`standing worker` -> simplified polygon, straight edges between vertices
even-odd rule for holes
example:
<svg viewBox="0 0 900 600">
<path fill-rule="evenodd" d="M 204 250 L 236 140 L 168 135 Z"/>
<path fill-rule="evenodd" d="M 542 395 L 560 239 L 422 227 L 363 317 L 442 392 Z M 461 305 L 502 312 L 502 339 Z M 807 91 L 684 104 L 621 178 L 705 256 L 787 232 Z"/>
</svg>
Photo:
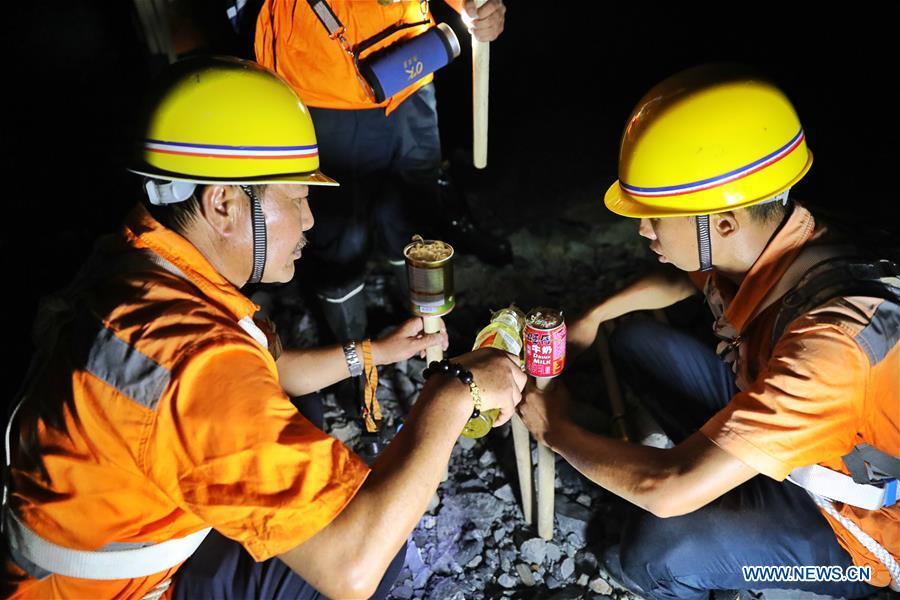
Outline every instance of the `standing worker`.
<svg viewBox="0 0 900 600">
<path fill-rule="evenodd" d="M 433 78 L 430 73 L 390 96 L 379 101 L 371 79 L 363 75 L 365 59 L 413 40 L 435 26 L 426 1 L 324 0 L 288 2 L 266 0 L 257 19 L 255 52 L 258 61 L 283 77 L 306 102 L 320 136 L 323 167 L 341 180 L 341 187 L 321 193 L 315 203 L 317 226 L 310 236 L 310 256 L 317 295 L 331 332 L 339 342 L 365 337 L 367 322 L 363 290 L 366 261 L 373 241 L 377 241 L 391 265 L 401 296 L 405 298 L 406 267 L 402 251 L 413 234 L 432 224 L 441 204 L 438 182 L 441 153 Z M 474 2 L 447 1 L 458 12 L 464 9 L 472 33 L 478 41 L 491 42 L 503 31 L 506 10 L 501 0 L 489 0 L 476 10 Z M 471 229 L 472 225 L 458 222 L 459 226 Z"/>
<path fill-rule="evenodd" d="M 514 359 L 498 351 L 478 351 L 460 357 L 453 374 L 464 374 L 468 384 L 443 374 L 429 379 L 405 425 L 370 469 L 342 444 L 316 428 L 292 407 L 288 395 L 304 394 L 357 373 L 364 367 L 404 359 L 428 346 L 446 342 L 445 333 L 421 336 L 421 320 L 413 319 L 390 336 L 349 352 L 339 347 L 284 351 L 252 319 L 257 307 L 238 290 L 246 283 L 290 281 L 313 219 L 308 202 L 309 186 L 335 184 L 319 170 L 316 138 L 308 112 L 293 90 L 271 72 L 247 61 L 217 58 L 177 63 L 153 100 L 134 171 L 143 176 L 146 199 L 135 207 L 121 233 L 102 240 L 74 282 L 40 309 L 36 327 L 38 350 L 6 430 L 3 527 L 6 554 L 4 598 L 144 598 L 240 598 L 385 597 L 403 562 L 405 542 L 435 491 L 457 437 L 475 407 L 498 407 L 508 419 L 526 379 Z"/>
<path fill-rule="evenodd" d="M 707 598 L 710 590 L 789 588 L 854 599 L 900 583 L 900 505 L 896 504 L 900 461 L 900 269 L 890 261 L 862 259 L 860 251 L 838 238 L 787 194 L 813 164 L 803 129 L 789 100 L 772 84 L 740 69 L 717 66 L 688 70 L 654 87 L 635 108 L 623 134 L 618 179 L 606 193 L 606 206 L 617 214 L 640 219 L 639 231 L 668 270 L 645 277 L 597 305 L 569 326 L 569 341 L 573 353 L 591 345 L 601 323 L 631 311 L 666 307 L 702 290 L 715 317 L 715 332 L 722 340 L 717 353 L 693 338 L 650 319 L 621 322 L 611 342 L 615 354 L 636 380 L 652 387 L 647 393 L 684 435 L 672 434 L 678 444 L 669 450 L 646 447 L 590 433 L 569 419 L 566 388 L 527 391 L 519 410 L 530 430 L 592 481 L 642 508 L 624 528 L 620 545 L 606 553 L 607 568 L 632 590 L 649 598 Z M 753 567 L 829 568 L 804 576 L 754 572 Z"/>
</svg>

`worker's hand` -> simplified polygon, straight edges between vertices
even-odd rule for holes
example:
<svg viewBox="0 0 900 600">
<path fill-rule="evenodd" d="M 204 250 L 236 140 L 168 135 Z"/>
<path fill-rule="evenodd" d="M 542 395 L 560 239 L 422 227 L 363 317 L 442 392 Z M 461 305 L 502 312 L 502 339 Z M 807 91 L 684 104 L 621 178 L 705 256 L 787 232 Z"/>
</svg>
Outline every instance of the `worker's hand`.
<svg viewBox="0 0 900 600">
<path fill-rule="evenodd" d="M 567 358 L 570 362 L 580 355 L 594 343 L 596 339 L 599 325 L 602 323 L 602 318 L 597 312 L 597 308 L 588 310 L 588 311 L 567 323 Z"/>
<path fill-rule="evenodd" d="M 523 393 L 523 401 L 517 406 L 517 411 L 529 431 L 542 443 L 553 448 L 553 433 L 569 421 L 571 398 L 570 393 L 564 384 L 558 380 L 554 380 L 546 390 L 542 391 L 537 389 L 533 378 L 530 378 Z"/>
<path fill-rule="evenodd" d="M 424 324 L 422 318 L 414 317 L 404 322 L 396 329 L 379 340 L 372 341 L 373 362 L 377 365 L 391 364 L 418 355 L 424 358 L 426 347 L 439 346 L 446 351 L 448 347 L 448 338 L 445 324 L 441 318 L 440 323 L 440 333 L 424 334 Z"/>
<path fill-rule="evenodd" d="M 471 34 L 480 42 L 493 42 L 500 34 L 504 28 L 506 8 L 501 0 L 489 0 L 480 7 L 476 9 L 474 0 L 466 0 L 462 14 L 464 22 Z"/>
<path fill-rule="evenodd" d="M 482 348 L 450 360 L 458 363 L 473 373 L 473 379 L 480 391 L 482 399 L 482 412 L 493 409 L 500 409 L 501 413 L 494 423 L 494 427 L 501 425 L 510 419 L 517 405 L 522 399 L 522 390 L 526 383 L 528 377 L 521 369 L 518 356 L 510 354 L 494 348 Z M 465 393 L 468 397 L 470 392 L 465 389 Z M 457 387 L 464 390 L 456 381 Z"/>
</svg>

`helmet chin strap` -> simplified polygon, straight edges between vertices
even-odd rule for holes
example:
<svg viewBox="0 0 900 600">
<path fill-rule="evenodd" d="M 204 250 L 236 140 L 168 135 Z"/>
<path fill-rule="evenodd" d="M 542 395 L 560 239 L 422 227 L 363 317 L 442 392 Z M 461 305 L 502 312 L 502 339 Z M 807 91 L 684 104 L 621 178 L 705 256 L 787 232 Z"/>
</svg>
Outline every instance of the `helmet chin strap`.
<svg viewBox="0 0 900 600">
<path fill-rule="evenodd" d="M 713 269 L 712 260 L 711 241 L 709 223 L 709 215 L 697 215 L 696 220 L 698 247 L 700 268 L 700 272 L 707 272 Z"/>
<path fill-rule="evenodd" d="M 253 235 L 253 262 L 251 275 L 247 283 L 251 284 L 260 282 L 263 276 L 266 262 L 267 244 L 267 233 L 265 219 L 260 200 L 250 185 L 241 185 L 240 188 L 249 196 L 251 203 L 251 216 Z"/>
<path fill-rule="evenodd" d="M 696 222 L 698 246 L 700 270 L 702 272 L 707 272 L 713 269 L 712 261 L 711 240 L 709 222 L 709 215 L 696 215 Z M 758 204 L 763 204 L 769 202 L 779 201 L 786 206 L 789 198 L 790 187 L 788 189 L 773 197 Z"/>
</svg>

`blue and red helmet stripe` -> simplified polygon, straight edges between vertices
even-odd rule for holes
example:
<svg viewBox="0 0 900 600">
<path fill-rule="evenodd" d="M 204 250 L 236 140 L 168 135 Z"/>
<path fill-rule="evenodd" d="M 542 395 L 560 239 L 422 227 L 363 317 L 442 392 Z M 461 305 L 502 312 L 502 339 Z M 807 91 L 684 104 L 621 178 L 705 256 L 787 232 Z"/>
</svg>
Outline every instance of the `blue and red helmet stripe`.
<svg viewBox="0 0 900 600">
<path fill-rule="evenodd" d="M 640 187 L 630 185 L 620 180 L 621 188 L 631 195 L 641 197 L 659 197 L 683 195 L 714 188 L 750 175 L 783 159 L 799 147 L 804 138 L 804 132 L 801 130 L 786 144 L 770 154 L 742 167 L 714 177 L 689 183 L 671 186 L 655 187 Z"/>
</svg>

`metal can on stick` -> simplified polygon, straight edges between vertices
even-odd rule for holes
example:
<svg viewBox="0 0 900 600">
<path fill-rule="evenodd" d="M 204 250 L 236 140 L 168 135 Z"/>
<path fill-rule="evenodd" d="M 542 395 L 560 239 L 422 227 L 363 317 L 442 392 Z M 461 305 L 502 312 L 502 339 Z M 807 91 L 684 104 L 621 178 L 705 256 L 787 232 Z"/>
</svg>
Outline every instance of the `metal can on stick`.
<svg viewBox="0 0 900 600">
<path fill-rule="evenodd" d="M 439 317 L 450 313 L 455 305 L 452 261 L 455 249 L 445 242 L 437 240 L 425 240 L 420 236 L 414 236 L 413 241 L 403 249 L 406 262 L 412 314 L 422 317 Z"/>
<path fill-rule="evenodd" d="M 529 374 L 539 379 L 547 379 L 555 377 L 562 373 L 565 365 L 566 343 L 566 328 L 562 311 L 557 309 L 547 308 L 536 308 L 529 312 L 525 320 L 524 332 L 525 360 L 526 368 Z"/>
</svg>

